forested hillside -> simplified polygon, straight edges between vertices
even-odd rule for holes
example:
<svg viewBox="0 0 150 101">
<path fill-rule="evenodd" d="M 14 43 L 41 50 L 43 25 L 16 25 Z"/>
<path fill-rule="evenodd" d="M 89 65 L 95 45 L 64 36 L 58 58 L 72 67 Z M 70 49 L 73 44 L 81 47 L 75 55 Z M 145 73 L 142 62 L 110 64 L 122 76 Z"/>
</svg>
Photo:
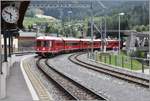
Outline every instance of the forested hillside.
<svg viewBox="0 0 150 101">
<path fill-rule="evenodd" d="M 126 14 L 123 16 L 121 16 L 121 29 L 126 30 L 134 30 L 132 29 L 139 31 L 147 31 L 149 27 L 148 28 L 149 16 L 149 5 L 148 1 L 127 1 L 124 0 L 120 1 L 102 1 L 103 5 L 107 8 L 104 9 L 101 5 L 101 4 L 97 2 L 93 2 L 92 4 L 93 6 L 92 12 L 93 10 L 94 20 L 95 24 L 99 27 L 99 26 L 101 22 L 104 26 L 104 20 L 106 17 L 106 21 L 107 29 L 118 29 L 118 15 L 120 12 L 124 12 Z M 52 32 L 70 33 L 70 31 L 71 29 L 73 33 L 74 32 L 77 30 L 82 30 L 86 32 L 90 26 L 90 17 L 91 15 L 90 10 L 92 9 L 73 8 L 61 8 L 62 12 L 62 15 L 60 12 L 60 8 L 56 9 L 38 8 L 43 11 L 44 15 L 52 16 L 58 19 L 62 20 L 62 24 L 64 28 L 61 28 L 61 26 L 59 22 L 56 23 L 54 32 L 51 28 L 54 24 L 43 22 L 46 23 L 46 27 L 45 32 Z M 34 17 L 35 12 L 35 8 L 33 9 L 29 9 L 26 15 L 28 17 Z M 77 1 L 75 2 L 75 0 L 71 1 L 71 0 L 68 2 L 73 3 L 82 3 L 86 1 Z M 25 18 L 25 23 L 28 22 L 29 18 Z M 85 2 L 89 4 L 90 6 L 91 4 L 91 2 L 88 1 Z M 57 2 L 46 2 L 49 3 L 55 4 Z M 30 2 L 32 3 L 39 2 L 37 1 L 33 1 L 35 2 Z M 68 12 L 71 11 L 71 12 L 69 15 Z M 36 19 L 35 22 L 31 22 L 34 23 L 36 23 Z M 42 0 L 41 2 L 38 3 L 42 3 Z M 39 21 L 42 22 L 42 21 L 43 20 Z M 57 27 L 58 25 L 58 29 Z"/>
</svg>

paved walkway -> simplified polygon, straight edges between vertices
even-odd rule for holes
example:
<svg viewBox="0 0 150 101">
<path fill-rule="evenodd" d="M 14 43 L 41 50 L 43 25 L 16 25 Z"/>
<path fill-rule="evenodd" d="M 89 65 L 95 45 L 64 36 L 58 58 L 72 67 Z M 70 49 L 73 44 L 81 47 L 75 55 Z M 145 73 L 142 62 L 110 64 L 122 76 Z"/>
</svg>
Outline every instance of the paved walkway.
<svg viewBox="0 0 150 101">
<path fill-rule="evenodd" d="M 150 70 L 149 72 L 149 69 L 144 69 L 144 74 L 149 74 Z M 142 70 L 138 70 L 135 72 L 142 73 Z"/>
<path fill-rule="evenodd" d="M 10 75 L 7 79 L 7 95 L 5 99 L 1 99 L 0 101 L 32 101 L 32 96 L 31 96 L 28 88 L 24 79 L 23 75 L 21 71 L 19 60 L 21 59 L 21 57 L 19 58 L 15 58 L 19 61 L 15 63 L 14 63 L 13 67 L 11 67 L 10 71 Z"/>
</svg>

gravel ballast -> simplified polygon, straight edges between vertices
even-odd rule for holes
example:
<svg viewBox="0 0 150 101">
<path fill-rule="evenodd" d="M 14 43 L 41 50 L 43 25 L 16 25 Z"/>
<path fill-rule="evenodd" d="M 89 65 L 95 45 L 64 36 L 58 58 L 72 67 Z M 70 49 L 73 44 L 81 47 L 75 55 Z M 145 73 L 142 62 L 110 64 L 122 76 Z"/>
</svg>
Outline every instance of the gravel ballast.
<svg viewBox="0 0 150 101">
<path fill-rule="evenodd" d="M 150 91 L 147 89 L 137 85 L 129 83 L 125 81 L 118 79 L 115 78 L 107 75 L 96 72 L 92 70 L 89 70 L 85 68 L 74 64 L 68 60 L 68 58 L 70 55 L 71 54 L 67 54 L 63 55 L 60 55 L 51 59 L 48 60 L 49 64 L 53 65 L 55 68 L 60 70 L 60 71 L 81 83 L 89 87 L 99 93 L 101 93 L 106 96 L 112 101 L 148 101 L 150 100 Z M 90 61 L 85 57 L 83 55 L 83 59 L 85 59 L 85 61 Z"/>
</svg>

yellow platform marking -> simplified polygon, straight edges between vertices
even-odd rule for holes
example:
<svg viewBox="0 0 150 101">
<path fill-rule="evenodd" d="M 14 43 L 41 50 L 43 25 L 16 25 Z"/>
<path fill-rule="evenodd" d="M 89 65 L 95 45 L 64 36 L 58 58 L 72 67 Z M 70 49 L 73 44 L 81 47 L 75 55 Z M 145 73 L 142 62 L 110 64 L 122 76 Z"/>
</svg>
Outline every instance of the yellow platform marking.
<svg viewBox="0 0 150 101">
<path fill-rule="evenodd" d="M 52 100 L 52 96 L 51 98 L 50 96 L 44 85 L 42 83 L 38 78 L 35 73 L 31 70 L 31 67 L 29 63 L 23 61 L 23 66 L 25 70 L 25 71 L 27 74 L 30 80 L 38 95 L 40 100 L 43 101 L 48 101 Z"/>
</svg>

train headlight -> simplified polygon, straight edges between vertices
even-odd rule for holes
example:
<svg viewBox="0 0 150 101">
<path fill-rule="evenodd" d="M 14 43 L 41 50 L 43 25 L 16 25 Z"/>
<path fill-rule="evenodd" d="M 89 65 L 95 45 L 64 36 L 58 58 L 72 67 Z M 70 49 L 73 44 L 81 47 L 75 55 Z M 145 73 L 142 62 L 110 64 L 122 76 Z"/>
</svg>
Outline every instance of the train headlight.
<svg viewBox="0 0 150 101">
<path fill-rule="evenodd" d="M 41 49 L 44 51 L 45 49 L 46 48 Z"/>
</svg>

